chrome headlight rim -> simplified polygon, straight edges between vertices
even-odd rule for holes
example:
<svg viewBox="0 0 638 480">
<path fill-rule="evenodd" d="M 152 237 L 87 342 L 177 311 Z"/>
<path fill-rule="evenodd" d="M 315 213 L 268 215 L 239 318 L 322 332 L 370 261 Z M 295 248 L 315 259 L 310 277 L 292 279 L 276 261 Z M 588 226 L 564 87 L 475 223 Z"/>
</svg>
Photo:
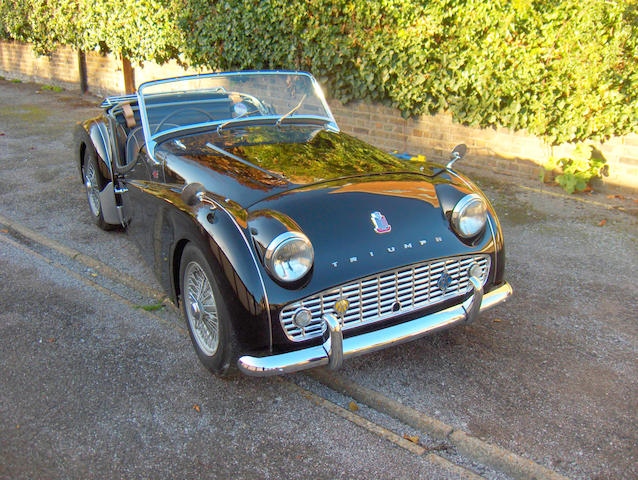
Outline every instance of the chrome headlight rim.
<svg viewBox="0 0 638 480">
<path fill-rule="evenodd" d="M 464 239 L 469 239 L 478 235 L 484 230 L 487 222 L 487 204 L 481 196 L 475 193 L 471 193 L 464 196 L 457 202 L 452 212 L 450 221 L 455 232 Z M 462 222 L 469 208 L 475 204 L 479 204 L 482 208 L 482 217 L 480 225 L 471 231 L 463 230 Z"/>
<path fill-rule="evenodd" d="M 274 238 L 268 245 L 264 254 L 264 263 L 268 272 L 279 282 L 288 283 L 293 283 L 302 280 L 312 268 L 314 264 L 314 250 L 312 245 L 307 236 L 300 232 L 294 231 L 289 231 L 281 234 Z M 308 250 L 310 261 L 308 267 L 299 274 L 292 277 L 282 277 L 278 272 L 274 263 L 276 259 L 279 250 L 289 244 L 298 241 L 302 241 Z"/>
</svg>

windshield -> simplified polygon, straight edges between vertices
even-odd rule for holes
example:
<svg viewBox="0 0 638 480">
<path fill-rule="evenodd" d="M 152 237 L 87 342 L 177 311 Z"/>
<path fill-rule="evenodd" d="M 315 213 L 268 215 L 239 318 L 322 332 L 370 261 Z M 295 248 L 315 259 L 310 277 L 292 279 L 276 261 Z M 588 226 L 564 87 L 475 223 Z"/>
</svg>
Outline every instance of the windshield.
<svg viewBox="0 0 638 480">
<path fill-rule="evenodd" d="M 180 130 L 197 125 L 210 124 L 220 131 L 237 122 L 271 122 L 280 125 L 293 122 L 300 117 L 328 122 L 336 129 L 336 124 L 318 84 L 310 74 L 295 72 L 243 72 L 200 75 L 148 82 L 139 87 L 138 96 L 142 119 L 148 141 L 170 130 Z"/>
</svg>

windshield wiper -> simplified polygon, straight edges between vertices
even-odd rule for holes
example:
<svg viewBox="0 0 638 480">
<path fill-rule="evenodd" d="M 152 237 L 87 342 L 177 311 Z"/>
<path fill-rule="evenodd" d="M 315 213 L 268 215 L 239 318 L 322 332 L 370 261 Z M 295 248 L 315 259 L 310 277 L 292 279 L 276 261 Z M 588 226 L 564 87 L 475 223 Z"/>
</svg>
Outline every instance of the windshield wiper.
<svg viewBox="0 0 638 480">
<path fill-rule="evenodd" d="M 254 113 L 254 109 L 253 111 L 248 111 L 247 109 L 247 111 L 241 114 L 236 117 L 232 118 L 221 124 L 217 126 L 217 127 L 216 131 L 218 135 L 224 127 L 233 122 L 249 114 L 250 113 Z"/>
<path fill-rule="evenodd" d="M 299 109 L 307 97 L 307 94 L 304 94 L 302 98 L 298 104 L 292 109 L 288 112 L 280 117 L 277 121 L 275 125 L 277 126 L 275 127 L 280 127 L 283 120 L 289 116 Z"/>
</svg>

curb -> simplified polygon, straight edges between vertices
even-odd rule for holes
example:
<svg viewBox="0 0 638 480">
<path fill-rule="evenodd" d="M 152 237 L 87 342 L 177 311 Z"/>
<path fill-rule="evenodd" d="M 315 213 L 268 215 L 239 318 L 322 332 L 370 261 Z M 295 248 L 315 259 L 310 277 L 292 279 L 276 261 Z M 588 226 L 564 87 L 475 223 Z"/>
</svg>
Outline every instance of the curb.
<svg viewBox="0 0 638 480">
<path fill-rule="evenodd" d="M 370 421 L 363 417 L 353 413 L 346 409 L 300 386 L 288 379 L 281 377 L 276 377 L 277 381 L 283 385 L 290 391 L 296 393 L 317 405 L 355 424 L 384 439 L 393 443 L 402 448 L 407 450 L 416 455 L 422 456 L 428 461 L 447 471 L 456 475 L 456 478 L 467 480 L 483 480 L 483 477 L 434 453 L 427 453 L 428 449 L 418 444 L 412 442 L 381 426 Z"/>
<path fill-rule="evenodd" d="M 447 441 L 457 448 L 460 453 L 474 460 L 519 480 L 538 480 L 542 479 L 557 480 L 568 480 L 568 478 L 560 474 L 505 449 L 481 440 L 431 417 L 388 397 L 348 380 L 342 376 L 321 368 L 305 372 L 309 377 L 380 412 L 384 413 L 416 429 L 424 432 L 440 440 Z"/>
</svg>

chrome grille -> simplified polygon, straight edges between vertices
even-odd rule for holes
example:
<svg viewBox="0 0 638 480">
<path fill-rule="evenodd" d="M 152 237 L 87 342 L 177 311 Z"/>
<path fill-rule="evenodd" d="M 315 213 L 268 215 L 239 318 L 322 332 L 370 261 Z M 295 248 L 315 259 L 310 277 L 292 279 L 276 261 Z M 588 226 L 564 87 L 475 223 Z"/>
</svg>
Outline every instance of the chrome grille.
<svg viewBox="0 0 638 480">
<path fill-rule="evenodd" d="M 333 307 L 337 300 L 344 298 L 348 300 L 349 306 L 344 316 L 343 326 L 344 330 L 375 322 L 403 314 L 448 300 L 466 293 L 468 286 L 468 269 L 476 263 L 481 267 L 480 281 L 485 285 L 490 266 L 490 257 L 485 255 L 455 257 L 428 262 L 424 262 L 371 276 L 321 292 L 284 307 L 280 314 L 280 321 L 289 339 L 293 341 L 301 341 L 320 336 L 324 327 L 321 317 L 325 313 L 335 313 Z M 312 322 L 302 329 L 293 323 L 294 313 L 300 308 L 308 308 L 312 314 Z M 445 271 L 449 277 L 447 289 L 443 289 L 441 277 Z"/>
</svg>

